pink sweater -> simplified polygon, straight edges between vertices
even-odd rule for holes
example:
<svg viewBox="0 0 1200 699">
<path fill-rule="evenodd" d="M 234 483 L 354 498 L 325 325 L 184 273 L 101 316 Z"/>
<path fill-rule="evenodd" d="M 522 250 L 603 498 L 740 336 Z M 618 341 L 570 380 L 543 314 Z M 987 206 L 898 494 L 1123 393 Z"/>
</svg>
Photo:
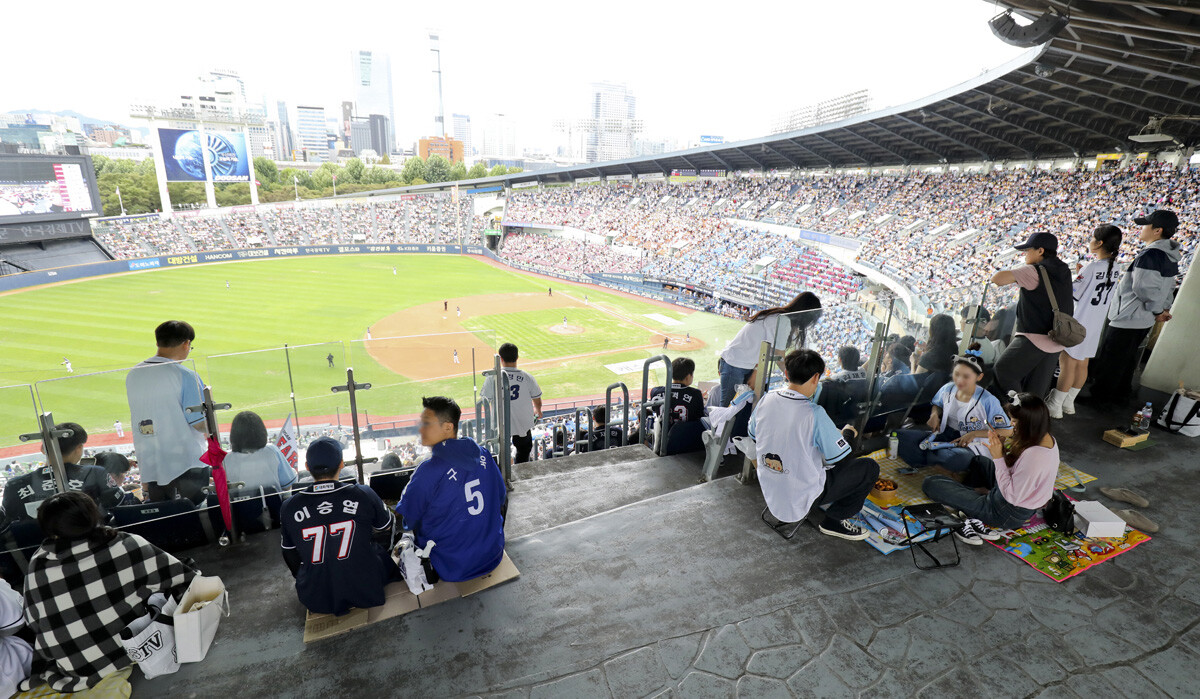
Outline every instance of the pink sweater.
<svg viewBox="0 0 1200 699">
<path fill-rule="evenodd" d="M 1033 446 L 1025 449 L 1015 465 L 1010 468 L 1003 458 L 995 460 L 995 474 L 997 485 L 1006 502 L 1014 506 L 1032 510 L 1041 508 L 1049 501 L 1055 486 L 1060 460 L 1057 439 L 1052 447 Z"/>
</svg>

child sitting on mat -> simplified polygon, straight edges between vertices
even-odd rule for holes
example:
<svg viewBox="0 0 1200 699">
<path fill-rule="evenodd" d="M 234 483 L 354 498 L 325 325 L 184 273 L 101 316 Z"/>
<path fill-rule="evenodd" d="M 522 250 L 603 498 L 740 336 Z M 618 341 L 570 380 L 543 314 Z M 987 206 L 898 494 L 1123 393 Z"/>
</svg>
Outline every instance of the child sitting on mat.
<svg viewBox="0 0 1200 699">
<path fill-rule="evenodd" d="M 990 457 L 973 457 L 962 484 L 941 474 L 924 479 L 922 488 L 926 495 L 936 502 L 961 511 L 967 518 L 955 536 L 969 545 L 981 545 L 984 539 L 995 540 L 1000 535 L 989 528 L 1013 529 L 1022 525 L 1050 500 L 1054 490 L 1060 459 L 1057 442 L 1050 434 L 1050 418 L 1048 408 L 1041 398 L 1029 393 L 1017 394 L 1010 408 L 1014 435 L 1006 448 L 996 431 L 989 430 L 987 443 Z"/>
</svg>

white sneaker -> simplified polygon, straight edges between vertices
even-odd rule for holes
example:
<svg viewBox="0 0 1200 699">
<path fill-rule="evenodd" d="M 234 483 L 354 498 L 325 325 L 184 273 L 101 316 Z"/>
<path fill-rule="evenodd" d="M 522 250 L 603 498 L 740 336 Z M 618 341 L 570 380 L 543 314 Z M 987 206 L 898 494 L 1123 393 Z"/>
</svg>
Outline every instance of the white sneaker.
<svg viewBox="0 0 1200 699">
<path fill-rule="evenodd" d="M 969 545 L 976 546 L 982 545 L 984 540 L 974 525 L 979 520 L 968 519 L 963 522 L 960 528 L 954 531 L 954 536 L 964 543 Z"/>
<path fill-rule="evenodd" d="M 1074 400 L 1080 389 L 1071 389 L 1062 403 L 1061 408 L 1063 415 L 1071 415 L 1076 414 Z"/>
</svg>

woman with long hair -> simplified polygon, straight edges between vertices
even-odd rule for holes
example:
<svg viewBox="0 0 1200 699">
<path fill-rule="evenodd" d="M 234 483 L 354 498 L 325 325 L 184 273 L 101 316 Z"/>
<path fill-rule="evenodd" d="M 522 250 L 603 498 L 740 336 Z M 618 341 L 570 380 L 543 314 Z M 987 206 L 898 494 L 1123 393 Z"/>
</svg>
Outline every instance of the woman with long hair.
<svg viewBox="0 0 1200 699">
<path fill-rule="evenodd" d="M 1059 419 L 1066 415 L 1075 414 L 1074 401 L 1087 379 L 1089 360 L 1095 357 L 1106 318 L 1112 291 L 1116 285 L 1119 273 L 1114 264 L 1118 256 L 1122 240 L 1122 232 L 1116 225 L 1103 225 L 1095 229 L 1088 245 L 1089 252 L 1097 258 L 1078 267 L 1073 289 L 1075 304 L 1074 316 L 1086 329 L 1087 333 L 1081 344 L 1065 349 L 1059 356 L 1059 377 L 1046 402 L 1052 418 Z"/>
<path fill-rule="evenodd" d="M 962 483 L 941 475 L 928 476 L 924 481 L 922 488 L 928 498 L 964 513 L 966 519 L 955 535 L 966 544 L 979 545 L 985 539 L 994 540 L 1000 537 L 992 528 L 1012 529 L 1022 525 L 1051 499 L 1060 462 L 1058 444 L 1050 433 L 1051 420 L 1045 402 L 1034 394 L 1022 393 L 1017 395 L 1009 410 L 1014 433 L 1006 446 L 995 430 L 989 430 L 988 443 L 989 458 L 980 456 L 972 460 Z"/>
<path fill-rule="evenodd" d="M 91 498 L 77 490 L 54 495 L 40 504 L 36 519 L 46 539 L 30 559 L 25 584 L 26 619 L 35 636 L 35 651 L 46 667 L 21 684 L 24 691 L 45 683 L 58 692 L 77 692 L 93 686 L 104 677 L 131 664 L 120 639 L 121 632 L 146 612 L 145 603 L 152 594 L 161 592 L 179 598 L 198 572 L 139 537 L 103 526 L 100 510 Z"/>
<path fill-rule="evenodd" d="M 235 416 L 231 424 L 229 436 L 231 451 L 225 458 L 224 465 L 229 483 L 242 482 L 242 489 L 272 488 L 281 493 L 296 480 L 296 473 L 278 447 L 269 442 L 267 430 L 261 417 L 252 411 L 242 411 Z"/>
<path fill-rule="evenodd" d="M 820 318 L 821 302 L 815 294 L 806 291 L 799 294 L 786 305 L 764 309 L 754 313 L 721 353 L 718 363 L 718 370 L 720 378 L 721 406 L 728 406 L 733 399 L 735 387 L 748 382 L 757 365 L 761 344 L 765 341 L 774 345 L 776 357 L 781 357 L 790 349 L 803 346 L 807 329 Z"/>
<path fill-rule="evenodd" d="M 928 341 L 920 345 L 916 373 L 948 373 L 952 371 L 954 358 L 957 347 L 957 326 L 952 317 L 945 314 L 937 314 L 932 317 L 930 321 Z"/>
</svg>

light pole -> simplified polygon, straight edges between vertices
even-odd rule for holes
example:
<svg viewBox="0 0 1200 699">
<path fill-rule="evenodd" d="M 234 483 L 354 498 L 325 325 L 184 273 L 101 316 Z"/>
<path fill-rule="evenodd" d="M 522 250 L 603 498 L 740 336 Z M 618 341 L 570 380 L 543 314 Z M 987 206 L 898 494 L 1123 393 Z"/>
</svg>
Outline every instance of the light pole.
<svg viewBox="0 0 1200 699">
<path fill-rule="evenodd" d="M 335 173 L 332 175 L 333 193 L 334 197 L 335 196 L 337 195 L 336 190 L 336 181 L 337 177 Z"/>
<path fill-rule="evenodd" d="M 300 199 L 298 192 L 298 178 L 295 174 L 293 177 L 295 196 L 295 200 L 299 203 Z"/>
<path fill-rule="evenodd" d="M 118 197 L 121 213 L 122 217 L 126 215 L 125 209 L 123 205 L 123 199 L 119 190 L 119 186 L 115 187 L 115 191 Z"/>
</svg>

